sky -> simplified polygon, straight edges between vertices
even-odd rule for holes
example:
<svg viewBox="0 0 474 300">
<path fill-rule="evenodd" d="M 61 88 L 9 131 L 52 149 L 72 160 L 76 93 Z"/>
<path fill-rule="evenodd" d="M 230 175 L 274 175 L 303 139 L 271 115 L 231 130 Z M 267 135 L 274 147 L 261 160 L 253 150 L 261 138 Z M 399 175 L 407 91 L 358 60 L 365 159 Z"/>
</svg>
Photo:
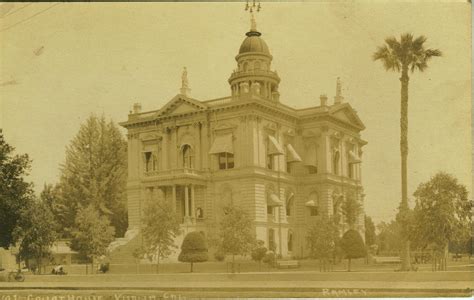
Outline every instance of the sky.
<svg viewBox="0 0 474 300">
<path fill-rule="evenodd" d="M 227 80 L 236 66 L 235 57 L 249 27 L 249 14 L 244 11 L 244 3 L 224 3 L 4 3 L 0 5 L 0 125 L 7 141 L 20 153 L 28 153 L 33 161 L 29 180 L 35 184 L 35 190 L 39 193 L 45 183 L 57 183 L 60 165 L 65 159 L 65 147 L 73 139 L 81 124 L 92 113 L 105 116 L 117 122 L 126 120 L 133 103 L 140 102 L 144 111 L 158 109 L 179 92 L 183 67 L 187 67 L 192 97 L 203 100 L 231 95 Z M 409 110 L 409 194 L 412 205 L 415 188 L 439 171 L 451 173 L 471 191 L 471 55 L 470 6 L 464 3 L 430 2 L 372 2 L 353 1 L 336 3 L 320 2 L 262 3 L 262 10 L 256 15 L 257 25 L 273 56 L 272 66 L 281 77 L 280 90 L 282 103 L 298 108 L 319 105 L 319 94 L 327 94 L 331 100 L 335 94 L 336 77 L 342 78 L 344 99 L 354 108 L 366 126 L 361 137 L 369 142 L 364 148 L 362 171 L 366 213 L 377 222 L 393 219 L 401 197 L 399 139 L 400 89 L 399 74 L 384 71 L 381 62 L 372 62 L 371 55 L 385 38 L 407 32 L 428 37 L 426 47 L 442 49 L 443 57 L 431 60 L 427 71 L 410 75 Z"/>
</svg>

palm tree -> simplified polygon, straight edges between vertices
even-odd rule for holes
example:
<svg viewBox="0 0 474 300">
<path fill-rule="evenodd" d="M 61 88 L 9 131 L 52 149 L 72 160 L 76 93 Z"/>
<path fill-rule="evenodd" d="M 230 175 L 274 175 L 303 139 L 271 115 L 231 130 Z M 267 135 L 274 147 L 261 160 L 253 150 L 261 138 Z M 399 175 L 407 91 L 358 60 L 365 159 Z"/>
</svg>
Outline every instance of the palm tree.
<svg viewBox="0 0 474 300">
<path fill-rule="evenodd" d="M 416 69 L 422 72 L 428 68 L 428 61 L 433 57 L 438 57 L 442 55 L 441 51 L 437 49 L 425 49 L 424 44 L 427 39 L 424 35 L 414 38 L 412 34 L 406 33 L 400 36 L 400 42 L 394 37 L 387 38 L 384 45 L 377 48 L 377 50 L 373 55 L 373 60 L 380 60 L 387 71 L 393 71 L 401 74 L 400 80 L 401 82 L 401 111 L 400 124 L 401 134 L 400 139 L 401 161 L 402 197 L 397 217 L 401 222 L 405 232 L 408 226 L 407 221 L 409 209 L 408 205 L 407 184 L 407 167 L 408 145 L 407 135 L 408 131 L 408 98 L 409 70 L 413 73 Z M 407 234 L 403 234 L 405 240 L 403 241 L 402 264 L 402 270 L 410 270 L 410 249 Z"/>
</svg>

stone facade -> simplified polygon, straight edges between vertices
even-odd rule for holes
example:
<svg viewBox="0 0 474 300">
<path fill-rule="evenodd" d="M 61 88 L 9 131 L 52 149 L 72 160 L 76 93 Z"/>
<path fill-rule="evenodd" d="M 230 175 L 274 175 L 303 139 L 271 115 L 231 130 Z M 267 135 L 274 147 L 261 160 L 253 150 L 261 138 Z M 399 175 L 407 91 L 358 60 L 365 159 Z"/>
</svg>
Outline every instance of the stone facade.
<svg viewBox="0 0 474 300">
<path fill-rule="evenodd" d="M 361 183 L 361 164 L 362 148 L 366 143 L 359 134 L 365 127 L 349 103 L 344 103 L 338 79 L 335 100 L 330 105 L 326 96 L 322 94 L 319 106 L 300 109 L 294 109 L 280 102 L 278 87 L 280 79 L 277 73 L 271 70 L 272 55 L 253 22 L 252 28 L 243 42 L 236 57 L 237 67 L 229 78 L 231 97 L 202 101 L 190 97 L 188 83 L 185 72 L 180 93 L 159 110 L 142 113 L 140 105 L 135 105 L 126 122 L 121 123 L 128 131 L 128 198 L 129 232 L 128 238 L 115 245 L 116 249 L 131 244 L 139 244 L 140 221 L 145 202 L 161 198 L 174 203 L 175 212 L 181 221 L 184 233 L 191 231 L 202 231 L 207 237 L 217 233 L 224 207 L 231 204 L 245 208 L 252 218 L 256 237 L 264 241 L 267 247 L 273 244 L 275 251 L 285 257 L 304 257 L 308 251 L 306 244 L 306 231 L 313 220 L 324 215 L 329 216 L 340 211 L 341 202 L 348 197 L 354 197 L 363 204 L 363 191 Z M 364 231 L 364 213 L 360 214 L 356 227 L 360 232 Z M 176 243 L 180 246 L 181 236 Z"/>
</svg>

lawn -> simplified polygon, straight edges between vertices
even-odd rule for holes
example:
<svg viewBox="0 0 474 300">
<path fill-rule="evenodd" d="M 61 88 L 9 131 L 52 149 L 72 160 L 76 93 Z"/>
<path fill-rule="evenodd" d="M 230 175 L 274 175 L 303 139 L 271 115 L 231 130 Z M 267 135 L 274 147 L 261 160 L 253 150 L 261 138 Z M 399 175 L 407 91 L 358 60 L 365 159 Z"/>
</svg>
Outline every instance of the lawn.
<svg viewBox="0 0 474 300">
<path fill-rule="evenodd" d="M 300 268 L 273 268 L 266 264 L 259 264 L 253 261 L 240 259 L 236 261 L 236 273 L 263 272 L 312 272 L 320 270 L 319 261 L 307 259 L 299 260 Z M 156 264 L 139 264 L 141 265 L 131 264 L 117 265 L 111 264 L 109 274 L 152 274 L 157 273 L 157 268 Z M 352 272 L 393 272 L 399 268 L 399 264 L 395 263 L 391 264 L 367 264 L 365 259 L 352 260 Z M 221 262 L 213 262 L 195 263 L 194 268 L 194 273 L 231 273 L 231 263 L 227 261 Z M 190 273 L 190 265 L 187 263 L 164 263 L 159 265 L 159 273 Z M 455 271 L 468 271 L 473 269 L 468 257 L 464 257 L 459 261 L 448 261 L 448 270 Z M 86 265 L 72 265 L 65 267 L 68 274 L 86 274 Z M 347 261 L 343 260 L 340 262 L 331 266 L 333 272 L 343 272 L 347 270 Z M 419 271 L 431 271 L 431 264 L 419 264 L 417 266 Z M 88 275 L 91 271 L 90 264 L 87 268 Z"/>
</svg>

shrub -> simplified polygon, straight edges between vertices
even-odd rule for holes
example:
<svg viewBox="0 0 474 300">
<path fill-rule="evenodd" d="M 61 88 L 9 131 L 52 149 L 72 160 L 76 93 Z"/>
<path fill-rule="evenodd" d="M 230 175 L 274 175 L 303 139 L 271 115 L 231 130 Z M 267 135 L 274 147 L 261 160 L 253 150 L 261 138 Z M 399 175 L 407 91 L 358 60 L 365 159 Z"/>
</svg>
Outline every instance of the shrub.
<svg viewBox="0 0 474 300">
<path fill-rule="evenodd" d="M 275 253 L 271 251 L 270 251 L 268 252 L 267 252 L 262 261 L 265 263 L 270 264 L 268 265 L 272 266 L 274 265 L 276 260 Z"/>
<path fill-rule="evenodd" d="M 191 267 L 190 271 L 193 272 L 193 264 L 196 262 L 204 262 L 208 260 L 208 251 L 206 242 L 202 233 L 198 232 L 191 232 L 186 235 L 181 247 L 181 252 L 179 255 L 178 260 L 182 262 L 191 262 Z"/>
<path fill-rule="evenodd" d="M 267 248 L 265 247 L 264 246 L 264 242 L 260 240 L 258 240 L 256 245 L 254 249 L 253 247 L 251 254 L 252 260 L 253 260 L 260 263 L 265 256 L 267 252 Z"/>
<path fill-rule="evenodd" d="M 214 254 L 214 258 L 218 261 L 220 262 L 224 261 L 225 257 L 225 256 L 222 252 L 218 251 Z"/>
<path fill-rule="evenodd" d="M 366 249 L 363 241 L 358 231 L 354 230 L 348 230 L 343 236 L 341 240 L 340 246 L 344 252 L 345 256 L 348 260 L 348 271 L 352 270 L 351 269 L 351 259 L 356 258 L 361 258 L 366 256 Z"/>
</svg>

